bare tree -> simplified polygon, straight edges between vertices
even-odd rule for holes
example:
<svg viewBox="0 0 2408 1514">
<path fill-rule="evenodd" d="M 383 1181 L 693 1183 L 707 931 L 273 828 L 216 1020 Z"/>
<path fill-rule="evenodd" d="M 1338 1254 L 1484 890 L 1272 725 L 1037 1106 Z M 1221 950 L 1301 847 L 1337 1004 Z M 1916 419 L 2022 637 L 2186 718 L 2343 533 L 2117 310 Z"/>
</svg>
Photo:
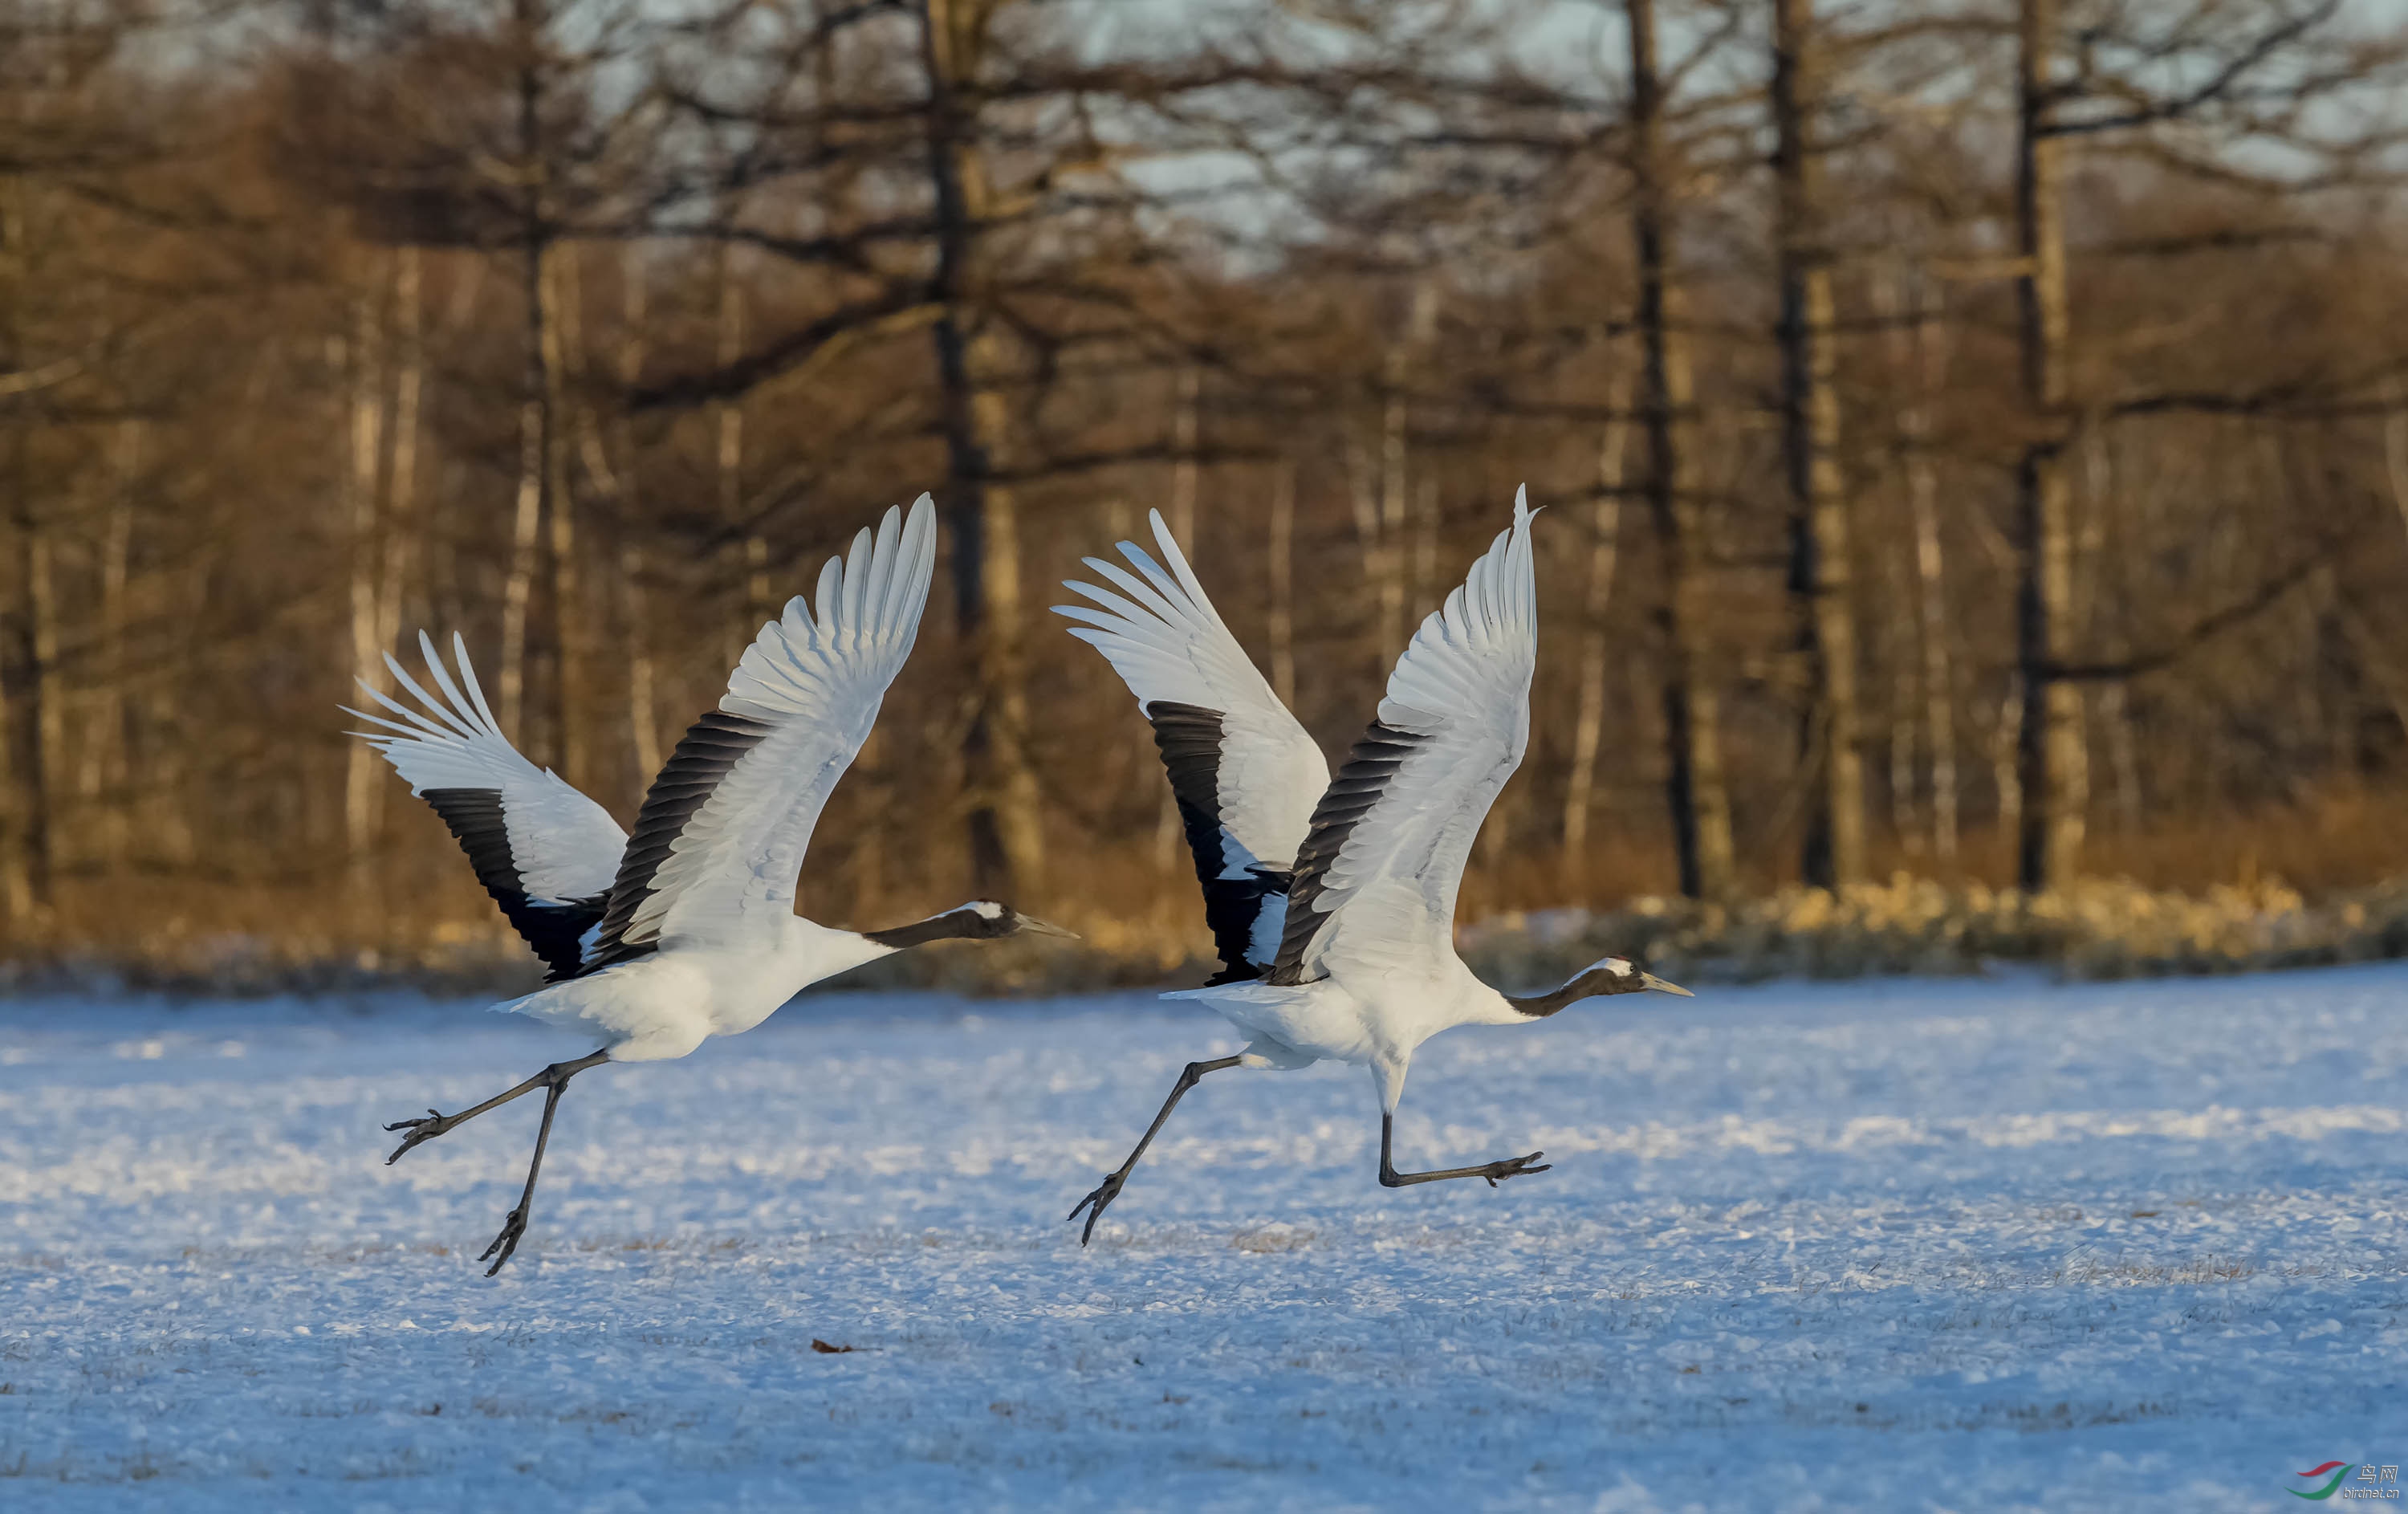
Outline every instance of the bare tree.
<svg viewBox="0 0 2408 1514">
<path fill-rule="evenodd" d="M 982 888 L 1003 894 L 1041 880 L 1045 849 L 1037 784 L 1029 755 L 1019 517 L 1013 489 L 995 478 L 1008 422 L 995 312 L 979 306 L 981 233 L 996 213 L 985 151 L 977 129 L 976 100 L 998 0 L 923 0 L 928 172 L 933 190 L 937 268 L 931 292 L 940 310 L 931 328 L 936 350 L 948 463 L 944 504 L 951 541 L 957 631 L 975 646 L 978 683 L 963 742 L 970 794 L 968 817 L 973 872 Z"/>
<path fill-rule="evenodd" d="M 1627 7 L 1630 79 L 1631 223 L 1639 285 L 1637 317 L 1641 352 L 1640 410 L 1649 460 L 1646 493 L 1663 580 L 1654 617 L 1664 670 L 1662 691 L 1667 746 L 1666 791 L 1682 892 L 1693 897 L 1724 898 L 1734 887 L 1734 853 L 1721 749 L 1718 691 L 1705 669 L 1698 641 L 1706 616 L 1699 560 L 1702 545 L 1701 502 L 1690 434 L 1695 402 L 1686 319 L 1673 252 L 1673 169 L 1666 148 L 1665 94 L 1656 53 L 1655 0 L 1628 0 Z"/>
<path fill-rule="evenodd" d="M 1849 506 L 1840 468 L 1840 404 L 1835 380 L 1836 314 L 1817 128 L 1827 53 L 1811 0 L 1773 0 L 1772 108 L 1778 143 L 1775 160 L 1783 427 L 1791 514 L 1790 591 L 1799 603 L 1799 641 L 1809 692 L 1800 742 L 1812 783 L 1800 870 L 1807 882 L 1828 887 L 1861 883 L 1867 875 L 1864 792 L 1855 612 L 1851 598 Z"/>
<path fill-rule="evenodd" d="M 1611 414 L 1601 429 L 1598 447 L 1596 484 L 1586 521 L 1589 547 L 1584 582 L 1571 768 L 1565 790 L 1561 840 L 1570 886 L 1583 881 L 1589 818 L 1594 804 L 1597 762 L 1603 737 L 1610 665 L 1609 631 L 1605 619 L 1618 559 L 1630 393 L 1629 370 L 1616 364 L 1604 400 Z"/>
</svg>

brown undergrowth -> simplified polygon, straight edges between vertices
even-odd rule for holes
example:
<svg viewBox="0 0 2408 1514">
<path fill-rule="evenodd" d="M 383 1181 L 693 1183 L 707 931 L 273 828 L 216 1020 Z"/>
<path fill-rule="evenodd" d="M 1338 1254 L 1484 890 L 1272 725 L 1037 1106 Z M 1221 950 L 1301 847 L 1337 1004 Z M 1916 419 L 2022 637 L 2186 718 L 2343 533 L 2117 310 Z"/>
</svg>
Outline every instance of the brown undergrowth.
<svg viewBox="0 0 2408 1514">
<path fill-rule="evenodd" d="M 1671 895 L 1669 865 L 1627 835 L 1599 849 L 1584 876 L 1552 851 L 1476 853 L 1461 891 L 1459 944 L 1479 972 L 1504 985 L 1548 983 L 1608 953 L 1641 959 L 1658 971 L 1711 982 L 1771 977 L 1967 973 L 1992 962 L 2031 962 L 2084 978 L 2246 971 L 2408 956 L 2408 877 L 2392 876 L 2396 858 L 2408 856 L 2408 804 L 2371 793 L 2338 793 L 2298 807 L 2093 837 L 2092 857 L 2131 870 L 2032 898 L 2000 885 L 2004 849 L 1987 833 L 1970 832 L 1954 870 L 1894 850 L 1891 881 L 1832 893 L 1761 876 L 1742 900 L 1708 904 Z M 208 883 L 165 875 L 64 880 L 43 931 L 0 942 L 0 990 L 59 988 L 208 993 L 324 992 L 397 987 L 501 997 L 535 987 L 536 967 L 452 853 L 366 891 L 338 879 Z M 1210 947 L 1184 851 L 1159 852 L 1150 835 L 1098 847 L 1014 903 L 1078 930 L 1082 940 L 946 945 L 870 965 L 837 986 L 1024 994 L 1192 984 L 1210 974 Z M 963 895 L 847 894 L 818 876 L 802 901 L 811 917 L 860 929 L 893 923 L 955 904 Z"/>
</svg>

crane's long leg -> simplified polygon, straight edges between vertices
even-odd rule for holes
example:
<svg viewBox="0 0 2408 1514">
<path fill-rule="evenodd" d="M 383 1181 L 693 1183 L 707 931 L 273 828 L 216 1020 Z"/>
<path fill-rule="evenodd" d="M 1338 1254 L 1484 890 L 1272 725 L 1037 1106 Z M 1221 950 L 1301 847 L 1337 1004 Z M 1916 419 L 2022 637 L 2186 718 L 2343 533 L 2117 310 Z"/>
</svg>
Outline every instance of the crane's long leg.
<svg viewBox="0 0 2408 1514">
<path fill-rule="evenodd" d="M 492 1278 L 508 1262 L 523 1234 L 531 1213 L 532 1198 L 558 1104 L 573 1071 L 557 1078 L 549 1088 L 538 1136 L 522 1198 L 507 1217 L 504 1227 L 478 1260 L 493 1262 L 485 1276 Z"/>
<path fill-rule="evenodd" d="M 1380 1159 L 1379 1182 L 1392 1188 L 1452 1179 L 1470 1177 L 1484 1177 L 1492 1187 L 1504 1178 L 1550 1170 L 1551 1164 L 1531 1165 L 1544 1153 L 1539 1152 L 1469 1167 L 1417 1173 L 1398 1173 L 1392 1165 L 1393 1114 L 1383 1112 Z"/>
<path fill-rule="evenodd" d="M 1187 1064 L 1151 1125 L 1123 1164 L 1106 1176 L 1103 1183 L 1073 1207 L 1066 1220 L 1076 1221 L 1082 1210 L 1089 1210 L 1081 1243 L 1086 1246 L 1104 1210 L 1120 1193 L 1125 1182 L 1185 1093 L 1197 1085 L 1205 1074 L 1240 1065 L 1244 1059 L 1240 1055 Z"/>
<path fill-rule="evenodd" d="M 540 1088 L 557 1089 L 577 1074 L 609 1060 L 607 1050 L 600 1050 L 573 1061 L 552 1064 L 519 1085 L 475 1106 L 455 1115 L 446 1116 L 430 1108 L 428 1117 L 408 1119 L 383 1126 L 387 1132 L 407 1132 L 401 1143 L 387 1159 L 388 1166 L 422 1142 L 428 1141 L 480 1115 Z"/>
</svg>

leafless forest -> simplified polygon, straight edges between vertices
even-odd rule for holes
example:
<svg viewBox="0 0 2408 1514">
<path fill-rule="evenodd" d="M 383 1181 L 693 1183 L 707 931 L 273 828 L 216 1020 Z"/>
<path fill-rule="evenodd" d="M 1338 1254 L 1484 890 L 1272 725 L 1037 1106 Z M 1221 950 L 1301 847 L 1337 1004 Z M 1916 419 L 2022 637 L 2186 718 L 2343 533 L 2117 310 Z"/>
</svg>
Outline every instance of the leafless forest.
<svg viewBox="0 0 2408 1514">
<path fill-rule="evenodd" d="M 443 829 L 345 728 L 352 682 L 457 629 L 521 746 L 623 815 L 753 629 L 881 509 L 932 490 L 945 521 L 939 598 L 872 743 L 824 819 L 803 882 L 806 908 L 831 923 L 883 923 L 976 894 L 1005 897 L 1111 944 L 1202 939 L 1193 877 L 1146 728 L 1102 661 L 1060 632 L 1055 582 L 1160 508 L 1262 667 L 1334 754 L 1368 719 L 1387 664 L 1528 485 L 1541 520 L 1545 630 L 1529 757 L 1480 841 L 1465 914 L 1916 876 L 2045 891 L 2095 876 L 2187 890 L 2272 876 L 2316 894 L 2408 872 L 2408 17 L 2385 0 L 0 0 L 0 955 L 136 959 L 241 938 L 301 954 L 411 958 L 502 931 Z"/>
</svg>

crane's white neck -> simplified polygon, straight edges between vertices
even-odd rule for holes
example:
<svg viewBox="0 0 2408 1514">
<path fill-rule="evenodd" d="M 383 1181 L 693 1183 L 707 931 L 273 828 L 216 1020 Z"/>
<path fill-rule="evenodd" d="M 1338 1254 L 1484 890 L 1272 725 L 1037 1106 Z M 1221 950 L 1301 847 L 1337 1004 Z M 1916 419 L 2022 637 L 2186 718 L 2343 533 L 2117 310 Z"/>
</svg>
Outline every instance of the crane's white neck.
<svg viewBox="0 0 2408 1514">
<path fill-rule="evenodd" d="M 799 916 L 789 917 L 784 955 L 801 975 L 796 989 L 892 955 L 903 948 L 880 943 L 867 934 L 826 927 Z"/>
<path fill-rule="evenodd" d="M 989 940 L 1015 934 L 1030 923 L 1008 907 L 991 901 L 975 901 L 910 924 L 864 932 L 838 930 L 796 916 L 791 917 L 787 951 L 810 971 L 805 983 L 815 982 L 874 960 L 934 942 L 952 940 Z"/>
</svg>

